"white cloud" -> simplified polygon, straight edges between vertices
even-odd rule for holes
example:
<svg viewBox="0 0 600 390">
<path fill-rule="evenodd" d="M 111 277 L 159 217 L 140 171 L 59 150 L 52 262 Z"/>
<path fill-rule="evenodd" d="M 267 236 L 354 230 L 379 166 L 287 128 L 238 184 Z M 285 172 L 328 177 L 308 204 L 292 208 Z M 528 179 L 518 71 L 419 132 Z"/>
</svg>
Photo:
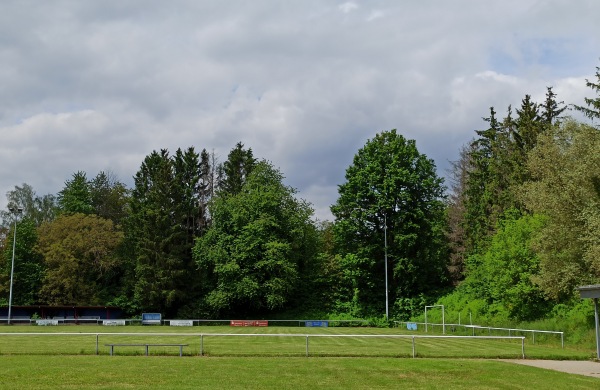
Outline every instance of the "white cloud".
<svg viewBox="0 0 600 390">
<path fill-rule="evenodd" d="M 354 10 L 358 9 L 358 5 L 356 3 L 352 2 L 347 2 L 338 6 L 339 9 L 344 13 L 348 13 Z"/>
<path fill-rule="evenodd" d="M 348 2 L 333 6 L 317 0 L 278 2 L 269 0 L 218 2 L 183 1 L 168 4 L 160 1 L 128 2 L 106 0 L 100 3 L 60 1 L 29 6 L 20 2 L 6 2 L 0 15 L 0 145 L 0 208 L 4 205 L 3 193 L 26 181 L 39 193 L 57 193 L 72 173 L 83 169 L 91 176 L 104 169 L 113 169 L 128 185 L 145 156 L 155 149 L 193 146 L 212 149 L 224 159 L 238 140 L 253 148 L 257 157 L 270 159 L 307 200 L 313 202 L 320 218 L 330 217 L 328 209 L 337 197 L 337 189 L 355 152 L 379 131 L 394 128 L 416 141 L 420 150 L 435 160 L 443 176 L 447 161 L 457 158 L 459 147 L 471 138 L 492 105 L 502 115 L 509 104 L 518 105 L 526 92 L 538 99 L 551 84 L 562 101 L 580 104 L 588 92 L 583 80 L 591 77 L 598 63 L 600 39 L 595 28 L 600 2 L 562 5 L 535 1 L 419 3 L 391 2 L 372 1 Z"/>
<path fill-rule="evenodd" d="M 383 11 L 379 10 L 373 10 L 369 15 L 366 20 L 369 22 L 370 22 L 383 17 L 385 16 L 385 13 Z"/>
</svg>

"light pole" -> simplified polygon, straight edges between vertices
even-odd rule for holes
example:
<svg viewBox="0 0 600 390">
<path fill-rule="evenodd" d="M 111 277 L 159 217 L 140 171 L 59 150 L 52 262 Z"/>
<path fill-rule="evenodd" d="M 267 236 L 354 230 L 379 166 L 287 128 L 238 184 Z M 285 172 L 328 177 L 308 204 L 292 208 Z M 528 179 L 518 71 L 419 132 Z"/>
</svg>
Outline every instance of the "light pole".
<svg viewBox="0 0 600 390">
<path fill-rule="evenodd" d="M 384 248 L 385 270 L 385 294 L 386 300 L 385 304 L 386 314 L 386 320 L 389 320 L 389 314 L 388 301 L 389 303 L 388 294 L 388 269 L 387 246 L 387 218 L 385 213 L 384 216 Z"/>
<path fill-rule="evenodd" d="M 8 317 L 7 322 L 10 326 L 11 322 L 11 315 L 12 303 L 13 287 L 14 265 L 15 260 L 16 238 L 17 219 L 17 215 L 22 213 L 23 209 L 19 207 L 10 206 L 9 209 L 14 215 L 14 234 L 13 238 L 12 259 L 11 267 L 10 286 L 9 300 L 8 313 Z"/>
</svg>

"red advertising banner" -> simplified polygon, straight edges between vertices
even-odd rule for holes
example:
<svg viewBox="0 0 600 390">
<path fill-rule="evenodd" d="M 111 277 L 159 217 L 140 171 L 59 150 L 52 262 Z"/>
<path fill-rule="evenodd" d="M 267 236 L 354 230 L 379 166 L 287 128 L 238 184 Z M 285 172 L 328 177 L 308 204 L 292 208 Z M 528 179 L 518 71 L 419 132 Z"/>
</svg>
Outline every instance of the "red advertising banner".
<svg viewBox="0 0 600 390">
<path fill-rule="evenodd" d="M 268 325 L 268 321 L 266 320 L 231 320 L 230 322 L 230 326 L 241 327 L 267 327 Z"/>
</svg>

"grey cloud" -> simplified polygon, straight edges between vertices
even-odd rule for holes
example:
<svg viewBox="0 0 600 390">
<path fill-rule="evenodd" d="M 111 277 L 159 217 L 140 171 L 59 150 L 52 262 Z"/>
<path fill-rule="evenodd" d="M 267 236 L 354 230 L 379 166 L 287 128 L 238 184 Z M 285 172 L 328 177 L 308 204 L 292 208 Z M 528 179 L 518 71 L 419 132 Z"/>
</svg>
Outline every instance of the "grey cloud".
<svg viewBox="0 0 600 390">
<path fill-rule="evenodd" d="M 57 192 L 74 171 L 85 170 L 91 175 L 108 168 L 129 184 L 146 154 L 156 149 L 191 146 L 213 150 L 223 159 L 238 140 L 253 148 L 257 157 L 269 159 L 284 172 L 287 182 L 301 190 L 299 195 L 312 202 L 320 218 L 331 218 L 328 208 L 335 200 L 346 169 L 357 150 L 378 131 L 396 128 L 407 137 L 416 139 L 419 150 L 435 160 L 442 176 L 450 160 L 457 158 L 460 146 L 471 138 L 492 104 L 502 115 L 508 104 L 516 105 L 526 93 L 543 96 L 546 86 L 555 85 L 560 98 L 570 103 L 579 102 L 587 92 L 582 79 L 591 76 L 599 58 L 595 16 L 600 12 L 597 2 L 587 1 L 565 5 L 537 1 L 422 3 L 289 1 L 191 1 L 5 2 L 0 19 L 0 83 L 0 194 L 25 181 L 39 193 Z"/>
</svg>

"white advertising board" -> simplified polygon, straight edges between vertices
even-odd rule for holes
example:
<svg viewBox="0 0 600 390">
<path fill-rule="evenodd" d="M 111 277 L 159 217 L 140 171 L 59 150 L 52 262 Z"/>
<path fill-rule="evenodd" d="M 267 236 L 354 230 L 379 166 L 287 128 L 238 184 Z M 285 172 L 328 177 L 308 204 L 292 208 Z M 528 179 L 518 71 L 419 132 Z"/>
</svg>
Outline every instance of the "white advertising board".
<svg viewBox="0 0 600 390">
<path fill-rule="evenodd" d="M 193 320 L 170 320 L 170 326 L 193 326 Z"/>
<path fill-rule="evenodd" d="M 43 319 L 39 320 L 36 320 L 36 324 L 39 326 L 53 326 L 58 325 L 58 320 L 50 319 Z"/>
<path fill-rule="evenodd" d="M 103 320 L 102 324 L 105 326 L 124 326 L 126 325 L 125 320 Z"/>
</svg>

